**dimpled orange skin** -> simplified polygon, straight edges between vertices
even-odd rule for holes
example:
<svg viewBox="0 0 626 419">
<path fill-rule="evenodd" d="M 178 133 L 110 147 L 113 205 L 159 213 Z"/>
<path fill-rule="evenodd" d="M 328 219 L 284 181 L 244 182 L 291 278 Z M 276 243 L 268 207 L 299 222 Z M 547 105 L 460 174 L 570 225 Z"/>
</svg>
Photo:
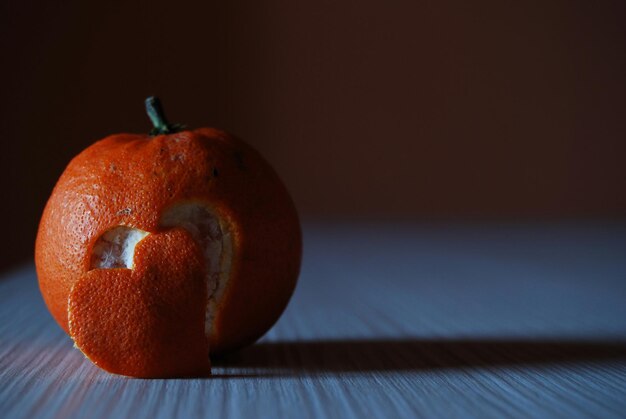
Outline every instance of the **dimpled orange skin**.
<svg viewBox="0 0 626 419">
<path fill-rule="evenodd" d="M 43 213 L 35 246 L 35 260 L 41 293 L 52 315 L 89 358 L 104 369 L 123 375 L 150 377 L 201 375 L 209 372 L 207 352 L 222 353 L 252 343 L 268 330 L 280 316 L 295 288 L 301 260 L 301 232 L 297 214 L 290 196 L 274 171 L 254 149 L 224 132 L 209 128 L 155 136 L 128 134 L 113 135 L 95 143 L 72 160 L 57 183 Z M 159 220 L 164 210 L 171 206 L 189 201 L 202 203 L 212 210 L 230 229 L 233 245 L 231 271 L 224 293 L 218 303 L 208 346 L 203 333 L 207 290 L 199 284 L 206 268 L 200 260 L 201 251 L 185 230 L 159 228 Z M 133 269 L 90 270 L 91 251 L 97 239 L 108 229 L 121 224 L 152 233 L 137 245 Z M 170 276 L 173 284 L 187 279 L 191 283 L 174 297 L 174 303 L 185 301 L 190 306 L 171 318 L 156 316 L 159 311 L 137 306 L 137 314 L 118 314 L 104 300 L 121 301 L 118 305 L 127 307 L 150 300 L 161 301 L 146 278 L 167 282 Z M 144 329 L 154 328 L 155 321 L 162 323 L 163 331 L 176 330 L 175 323 L 186 322 L 182 327 L 189 332 L 176 343 L 168 333 L 142 335 Z M 135 334 L 136 341 L 127 348 L 121 347 L 118 338 L 125 333 Z M 185 349 L 191 347 L 184 361 L 177 360 Z M 115 357 L 126 357 L 130 361 L 116 364 Z M 173 233 L 179 245 L 167 245 Z M 75 318 L 76 326 L 69 326 L 68 313 Z M 150 293 L 144 300 L 140 293 Z M 98 320 L 99 312 L 107 314 Z"/>
</svg>

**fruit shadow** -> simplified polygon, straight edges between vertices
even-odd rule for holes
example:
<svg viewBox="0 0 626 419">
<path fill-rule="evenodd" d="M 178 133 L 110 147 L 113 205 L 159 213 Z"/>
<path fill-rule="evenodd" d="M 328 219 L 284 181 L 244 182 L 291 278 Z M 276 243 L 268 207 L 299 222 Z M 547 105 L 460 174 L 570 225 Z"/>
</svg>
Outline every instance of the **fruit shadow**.
<svg viewBox="0 0 626 419">
<path fill-rule="evenodd" d="M 626 361 L 626 340 L 581 340 L 559 339 L 532 340 L 512 339 L 469 339 L 409 339 L 395 340 L 380 339 L 261 342 L 235 353 L 214 359 L 214 367 L 243 371 L 253 370 L 262 375 L 263 371 L 289 375 L 298 374 L 437 370 L 460 368 L 482 368 L 516 366 L 538 366 L 547 364 L 566 365 L 617 360 Z"/>
</svg>

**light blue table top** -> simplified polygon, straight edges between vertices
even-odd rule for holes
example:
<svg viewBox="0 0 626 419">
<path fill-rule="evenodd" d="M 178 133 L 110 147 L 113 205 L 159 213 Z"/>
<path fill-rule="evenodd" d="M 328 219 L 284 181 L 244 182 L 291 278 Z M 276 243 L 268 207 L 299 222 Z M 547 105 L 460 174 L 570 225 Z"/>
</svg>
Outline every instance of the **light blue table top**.
<svg viewBox="0 0 626 419">
<path fill-rule="evenodd" d="M 286 312 L 272 330 L 255 345 L 215 362 L 214 376 L 207 379 L 137 380 L 106 374 L 86 360 L 48 314 L 39 293 L 32 264 L 8 273 L 0 281 L 0 417 L 13 418 L 130 417 L 134 418 L 319 417 L 346 418 L 383 417 L 626 417 L 626 223 L 603 223 L 430 225 L 356 225 L 308 224 L 305 229 L 305 258 L 298 288 Z"/>
</svg>

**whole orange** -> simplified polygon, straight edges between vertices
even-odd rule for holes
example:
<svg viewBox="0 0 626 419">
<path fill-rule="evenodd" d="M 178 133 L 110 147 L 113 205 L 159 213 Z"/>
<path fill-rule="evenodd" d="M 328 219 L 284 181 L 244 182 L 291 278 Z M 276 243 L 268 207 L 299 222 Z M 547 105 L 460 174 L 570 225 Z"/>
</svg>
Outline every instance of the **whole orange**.
<svg viewBox="0 0 626 419">
<path fill-rule="evenodd" d="M 253 148 L 227 133 L 211 128 L 186 130 L 166 122 L 157 99 L 146 99 L 148 113 L 155 127 L 151 135 L 120 134 L 107 137 L 90 146 L 71 161 L 57 183 L 42 215 L 35 247 L 35 259 L 41 292 L 52 315 L 84 354 L 101 368 L 114 373 L 138 377 L 196 376 L 210 374 L 209 355 L 235 349 L 253 342 L 266 332 L 280 316 L 295 288 L 301 262 L 301 232 L 296 210 L 286 189 L 273 169 Z"/>
</svg>

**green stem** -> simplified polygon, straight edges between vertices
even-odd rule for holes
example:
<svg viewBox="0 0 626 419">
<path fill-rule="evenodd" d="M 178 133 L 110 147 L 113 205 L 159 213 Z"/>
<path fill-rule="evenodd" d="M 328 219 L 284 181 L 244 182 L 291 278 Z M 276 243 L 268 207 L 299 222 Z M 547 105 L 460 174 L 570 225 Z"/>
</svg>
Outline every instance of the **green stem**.
<svg viewBox="0 0 626 419">
<path fill-rule="evenodd" d="M 160 100 L 156 96 L 151 96 L 145 99 L 145 105 L 147 114 L 153 124 L 153 128 L 149 134 L 153 136 L 166 134 L 170 134 L 181 131 L 184 127 L 179 124 L 170 124 L 166 119 Z"/>
</svg>

